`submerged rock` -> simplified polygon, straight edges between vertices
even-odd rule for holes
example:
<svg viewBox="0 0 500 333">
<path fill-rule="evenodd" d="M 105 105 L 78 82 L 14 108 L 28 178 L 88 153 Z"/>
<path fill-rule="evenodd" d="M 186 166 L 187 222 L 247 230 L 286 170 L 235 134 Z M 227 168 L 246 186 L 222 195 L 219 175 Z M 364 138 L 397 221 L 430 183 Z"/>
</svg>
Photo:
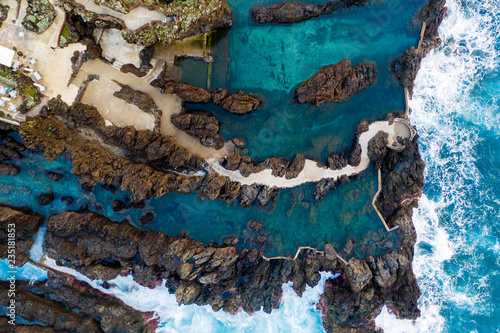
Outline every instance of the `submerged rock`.
<svg viewBox="0 0 500 333">
<path fill-rule="evenodd" d="M 303 82 L 299 88 L 294 92 L 298 103 L 310 103 L 318 106 L 326 102 L 340 102 L 353 96 L 369 86 L 373 85 L 377 77 L 377 70 L 375 65 L 369 64 L 358 64 L 351 68 L 351 62 L 346 59 L 342 59 L 339 63 L 322 67 L 314 76 Z"/>
<path fill-rule="evenodd" d="M 248 224 L 248 226 L 252 231 L 257 233 L 262 230 L 263 224 L 260 222 L 256 220 L 251 220 Z"/>
<path fill-rule="evenodd" d="M 47 232 L 44 245 L 47 255 L 56 260 L 64 259 L 66 265 L 96 279 L 105 276 L 108 280 L 123 272 L 127 272 L 139 283 L 146 286 L 153 287 L 164 278 L 170 291 L 174 293 L 178 302 L 185 304 L 211 305 L 213 309 L 236 313 L 240 308 L 250 314 L 263 308 L 266 313 L 279 306 L 282 293 L 282 284 L 291 281 L 300 281 L 301 286 L 316 285 L 319 280 L 318 270 L 335 270 L 344 264 L 336 258 L 326 258 L 324 254 L 309 249 L 296 259 L 285 259 L 265 260 L 258 249 L 246 249 L 239 253 L 233 245 L 236 241 L 235 237 L 228 237 L 225 246 L 219 247 L 206 246 L 202 243 L 186 237 L 174 237 L 150 230 L 142 231 L 127 222 L 116 223 L 99 214 L 91 212 L 67 212 L 62 214 L 51 216 L 47 223 Z M 105 262 L 112 263 L 114 270 L 105 271 L 100 263 Z M 266 240 L 265 235 L 261 235 L 254 241 L 262 245 Z"/>
<path fill-rule="evenodd" d="M 306 160 L 304 156 L 300 154 L 296 154 L 296 155 L 293 161 L 289 165 L 286 172 L 285 177 L 286 179 L 290 179 L 298 177 L 298 176 L 303 169 L 305 165 L 305 160 Z"/>
<path fill-rule="evenodd" d="M 54 172 L 53 171 L 49 171 L 47 174 L 47 177 L 52 180 L 56 182 L 62 179 L 63 177 L 64 176 L 60 173 Z"/>
<path fill-rule="evenodd" d="M 206 146 L 218 150 L 222 148 L 224 144 L 224 140 L 219 136 L 220 124 L 211 113 L 207 112 L 189 110 L 191 111 L 179 114 L 175 114 L 171 116 L 172 123 L 178 128 L 184 131 L 190 135 L 199 138 L 201 143 Z"/>
<path fill-rule="evenodd" d="M 40 204 L 41 205 L 43 206 L 48 205 L 53 202 L 55 198 L 54 193 L 46 193 L 39 195 L 38 200 Z"/>
</svg>

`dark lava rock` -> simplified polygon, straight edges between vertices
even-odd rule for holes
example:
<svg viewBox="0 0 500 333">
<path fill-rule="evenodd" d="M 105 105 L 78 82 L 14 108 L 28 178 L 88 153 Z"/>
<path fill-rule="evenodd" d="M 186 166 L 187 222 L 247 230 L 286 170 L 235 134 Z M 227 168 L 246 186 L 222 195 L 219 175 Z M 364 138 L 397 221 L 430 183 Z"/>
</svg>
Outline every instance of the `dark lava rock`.
<svg viewBox="0 0 500 333">
<path fill-rule="evenodd" d="M 0 163 L 0 174 L 2 175 L 15 176 L 19 174 L 21 170 L 19 166 L 14 165 L 10 164 Z"/>
<path fill-rule="evenodd" d="M 10 137 L 6 137 L 4 140 L 4 144 L 8 147 L 14 148 L 15 149 L 20 152 L 22 152 L 26 150 L 27 149 L 25 145 L 24 144 L 17 141 L 14 138 Z"/>
<path fill-rule="evenodd" d="M 186 83 L 176 81 L 167 75 L 167 69 L 165 65 L 158 77 L 150 82 L 151 86 L 160 88 L 163 93 L 171 94 L 175 94 L 185 102 L 190 103 L 212 103 L 219 106 L 229 112 L 236 114 L 245 114 L 253 111 L 262 104 L 261 100 L 253 94 L 245 94 L 244 92 L 240 91 L 229 94 L 228 89 L 218 89 L 214 91 Z"/>
<path fill-rule="evenodd" d="M 415 48 L 416 47 L 411 47 L 404 52 L 401 56 L 391 62 L 390 69 L 394 72 L 400 83 L 403 87 L 408 88 L 411 92 L 413 88 L 414 82 L 421 65 L 421 61 L 424 55 L 422 51 Z"/>
<path fill-rule="evenodd" d="M 368 149 L 367 154 L 370 159 L 375 165 L 375 169 L 379 169 L 381 167 L 382 159 L 387 153 L 388 133 L 380 131 L 377 135 L 372 138 L 368 143 Z"/>
<path fill-rule="evenodd" d="M 232 139 L 233 144 L 238 148 L 242 149 L 246 149 L 246 146 L 245 139 L 241 137 L 236 137 Z"/>
<path fill-rule="evenodd" d="M 351 62 L 346 59 L 342 59 L 339 63 L 322 67 L 317 73 L 307 80 L 303 82 L 299 88 L 295 92 L 297 103 L 310 103 L 318 106 L 326 102 L 340 102 L 353 96 L 374 83 L 377 78 L 377 70 L 375 65 L 369 64 L 358 64 L 351 68 Z"/>
<path fill-rule="evenodd" d="M 424 37 L 438 37 L 438 29 L 443 20 L 447 13 L 447 9 L 445 6 L 447 0 L 431 0 L 428 6 L 426 6 L 421 10 L 420 14 L 420 18 L 426 22 L 426 29 Z"/>
<path fill-rule="evenodd" d="M 102 190 L 112 192 L 110 193 L 114 194 L 118 191 L 117 187 L 111 184 L 106 184 L 108 183 L 101 185 L 101 188 Z"/>
<path fill-rule="evenodd" d="M 222 102 L 218 105 L 222 108 L 234 114 L 242 114 L 249 113 L 253 111 L 262 105 L 262 101 L 257 97 L 253 94 L 246 94 L 242 91 L 238 91 L 229 95 L 229 96 L 222 100 Z"/>
<path fill-rule="evenodd" d="M 63 175 L 59 173 L 51 171 L 47 173 L 47 177 L 52 180 L 57 182 L 58 181 L 62 179 L 63 177 Z"/>
<path fill-rule="evenodd" d="M 42 224 L 44 220 L 43 215 L 34 212 L 28 208 L 11 207 L 6 205 L 0 204 L 0 259 L 5 259 L 8 255 L 9 234 L 12 234 L 13 224 L 15 227 L 15 248 L 16 252 L 15 261 L 15 265 L 20 266 L 24 265 L 29 259 L 30 255 L 29 252 L 34 242 L 33 236 Z"/>
<path fill-rule="evenodd" d="M 38 202 L 43 206 L 47 205 L 54 201 L 55 197 L 53 193 L 43 193 L 45 194 L 41 194 L 38 198 Z"/>
<path fill-rule="evenodd" d="M 144 226 L 148 224 L 154 220 L 155 214 L 152 212 L 147 212 L 141 216 L 139 220 L 141 226 Z"/>
<path fill-rule="evenodd" d="M 70 196 L 63 196 L 61 199 L 62 202 L 66 202 L 67 205 L 71 205 L 74 201 L 74 199 Z"/>
<path fill-rule="evenodd" d="M 276 199 L 277 195 L 278 195 L 279 189 L 275 187 L 270 188 L 269 186 L 263 186 L 259 193 L 257 197 L 257 202 L 259 203 L 259 207 L 261 207 L 265 206 L 272 201 Z"/>
<path fill-rule="evenodd" d="M 9 145 L 11 144 L 3 143 L 5 144 L 0 144 L 0 154 L 4 156 L 8 159 L 14 160 L 19 159 L 23 159 L 25 158 L 18 149 L 13 145 Z"/>
<path fill-rule="evenodd" d="M 347 166 L 348 165 L 348 161 L 343 153 L 339 154 L 335 153 L 331 153 L 328 157 L 327 159 L 327 163 L 328 167 L 329 168 L 333 170 L 339 170 Z"/>
<path fill-rule="evenodd" d="M 262 230 L 263 224 L 260 222 L 256 220 L 251 220 L 250 222 L 249 220 L 248 226 L 251 230 L 257 233 Z"/>
<path fill-rule="evenodd" d="M 250 207 L 257 197 L 260 191 L 261 187 L 255 184 L 251 184 L 253 185 L 245 185 L 241 186 L 240 195 L 240 204 L 244 207 Z"/>
<path fill-rule="evenodd" d="M 166 83 L 163 87 L 165 93 L 170 94 L 175 94 L 181 98 L 184 101 L 188 103 L 210 103 L 212 100 L 212 91 L 186 83 L 171 81 Z"/>
<path fill-rule="evenodd" d="M 145 47 L 145 48 L 141 50 L 139 54 L 140 62 L 140 67 L 141 71 L 148 71 L 151 67 L 151 66 L 150 62 L 153 57 L 154 53 L 154 43 L 153 45 Z"/>
<path fill-rule="evenodd" d="M 268 159 L 268 168 L 272 168 L 272 175 L 278 177 L 282 177 L 285 175 L 286 171 L 290 164 L 290 161 L 285 158 L 275 157 Z"/>
<path fill-rule="evenodd" d="M 210 112 L 198 113 L 190 111 L 189 113 L 175 114 L 171 116 L 172 123 L 178 128 L 192 136 L 200 138 L 200 142 L 205 146 L 217 149 L 221 149 L 224 145 L 224 141 L 218 134 L 220 130 L 220 124 Z"/>
<path fill-rule="evenodd" d="M 224 167 L 228 170 L 235 171 L 233 170 L 238 170 L 241 162 L 242 160 L 242 156 L 237 154 L 229 154 L 227 157 L 225 166 Z"/>
<path fill-rule="evenodd" d="M 112 205 L 113 211 L 118 212 L 119 212 L 127 208 L 127 206 L 123 201 L 119 200 L 113 200 Z"/>
<path fill-rule="evenodd" d="M 349 158 L 348 161 L 349 165 L 354 166 L 358 166 L 361 161 L 361 157 L 362 149 L 360 144 L 356 144 L 351 147 L 351 150 L 349 154 Z"/>
<path fill-rule="evenodd" d="M 305 160 L 306 160 L 304 156 L 300 154 L 296 154 L 296 155 L 292 163 L 288 166 L 285 177 L 286 179 L 290 179 L 298 177 L 298 176 L 303 169 L 305 165 Z"/>
<path fill-rule="evenodd" d="M 345 246 L 344 247 L 343 251 L 348 254 L 350 254 L 354 248 L 354 245 L 355 241 L 351 239 L 348 239 Z"/>
<path fill-rule="evenodd" d="M 252 20 L 262 24 L 265 23 L 294 23 L 310 19 L 310 18 L 318 16 L 322 14 L 330 14 L 339 9 L 342 5 L 342 1 L 330 2 L 323 5 L 317 5 L 299 2 L 300 1 L 291 1 L 287 2 L 282 2 L 258 9 L 253 9 L 251 13 Z"/>
<path fill-rule="evenodd" d="M 268 239 L 264 236 L 262 235 L 260 235 L 258 236 L 253 240 L 257 243 L 260 244 L 265 244 L 267 240 Z"/>
</svg>

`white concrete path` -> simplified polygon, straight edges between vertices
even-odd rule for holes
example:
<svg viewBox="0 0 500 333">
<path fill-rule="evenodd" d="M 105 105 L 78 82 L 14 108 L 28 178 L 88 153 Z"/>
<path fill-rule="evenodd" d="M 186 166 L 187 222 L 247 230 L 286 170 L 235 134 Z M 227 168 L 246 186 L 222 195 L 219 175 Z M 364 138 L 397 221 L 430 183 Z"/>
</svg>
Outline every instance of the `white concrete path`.
<svg viewBox="0 0 500 333">
<path fill-rule="evenodd" d="M 211 158 L 207 160 L 212 169 L 220 175 L 229 177 L 232 181 L 236 181 L 244 185 L 250 185 L 254 184 L 263 185 L 280 188 L 291 188 L 305 183 L 316 182 L 321 180 L 330 178 L 337 179 L 343 176 L 349 176 L 361 173 L 369 166 L 370 160 L 367 155 L 368 149 L 368 143 L 380 130 L 389 134 L 389 142 L 396 140 L 397 136 L 408 137 L 407 133 L 398 131 L 400 128 L 397 121 L 391 124 L 387 121 L 378 121 L 369 125 L 369 131 L 362 133 L 359 137 L 359 143 L 362 149 L 361 156 L 361 160 L 358 166 L 353 166 L 349 165 L 339 170 L 333 170 L 326 167 L 319 167 L 315 161 L 307 159 L 304 168 L 296 178 L 290 179 L 273 176 L 271 169 L 266 169 L 258 173 L 254 173 L 245 178 L 239 170 L 231 171 L 224 168 L 220 163 L 220 159 L 216 158 Z"/>
</svg>

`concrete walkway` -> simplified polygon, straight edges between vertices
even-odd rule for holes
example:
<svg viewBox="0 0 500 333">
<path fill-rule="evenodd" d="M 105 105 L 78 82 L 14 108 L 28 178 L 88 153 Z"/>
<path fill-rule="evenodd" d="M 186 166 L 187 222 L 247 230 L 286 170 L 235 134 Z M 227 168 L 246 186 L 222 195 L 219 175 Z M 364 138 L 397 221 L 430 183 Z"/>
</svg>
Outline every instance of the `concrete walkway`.
<svg viewBox="0 0 500 333">
<path fill-rule="evenodd" d="M 207 161 L 214 171 L 223 176 L 229 177 L 232 181 L 236 181 L 244 185 L 250 185 L 254 184 L 263 185 L 280 188 L 289 188 L 312 182 L 317 182 L 323 179 L 338 179 L 343 176 L 349 176 L 361 173 L 369 166 L 370 160 L 367 155 L 368 149 L 368 143 L 380 130 L 389 134 L 389 142 L 395 141 L 398 135 L 406 139 L 410 137 L 408 129 L 400 126 L 397 121 L 391 124 L 387 121 L 378 121 L 369 125 L 369 131 L 362 133 L 359 137 L 359 143 L 362 149 L 361 156 L 361 160 L 358 166 L 354 166 L 348 165 L 342 169 L 338 170 L 334 170 L 324 167 L 319 167 L 315 161 L 311 160 L 306 160 L 304 168 L 296 178 L 290 179 L 273 176 L 271 169 L 266 169 L 258 173 L 254 173 L 245 178 L 239 170 L 231 171 L 224 168 L 220 163 L 220 159 L 216 158 L 211 158 Z"/>
<path fill-rule="evenodd" d="M 135 30 L 146 24 L 147 24 L 151 21 L 161 21 L 168 18 L 169 22 L 167 23 L 171 23 L 171 18 L 168 17 L 163 13 L 159 11 L 155 10 L 152 11 L 144 7 L 140 6 L 131 10 L 128 14 L 124 14 L 120 12 L 111 9 L 107 7 L 95 4 L 93 0 L 74 0 L 75 2 L 85 6 L 85 9 L 94 12 L 98 14 L 106 14 L 117 18 L 123 20 L 127 28 L 131 30 Z"/>
</svg>

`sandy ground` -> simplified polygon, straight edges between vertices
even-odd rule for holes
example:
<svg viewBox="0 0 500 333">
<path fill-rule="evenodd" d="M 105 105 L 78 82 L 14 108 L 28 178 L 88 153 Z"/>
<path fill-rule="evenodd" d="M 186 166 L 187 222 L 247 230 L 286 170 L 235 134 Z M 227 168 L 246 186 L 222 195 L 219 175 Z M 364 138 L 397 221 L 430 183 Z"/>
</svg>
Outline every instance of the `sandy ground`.
<svg viewBox="0 0 500 333">
<path fill-rule="evenodd" d="M 315 161 L 310 160 L 306 160 L 304 168 L 296 178 L 290 179 L 273 176 L 271 169 L 266 169 L 259 173 L 254 173 L 245 178 L 239 170 L 233 171 L 228 170 L 221 166 L 218 158 L 212 158 L 208 159 L 208 163 L 218 174 L 229 177 L 233 181 L 237 181 L 244 185 L 248 185 L 257 184 L 280 188 L 288 188 L 298 186 L 305 183 L 316 182 L 328 178 L 337 179 L 344 175 L 349 176 L 360 173 L 366 169 L 370 162 L 367 153 L 369 140 L 375 136 L 380 130 L 389 134 L 389 141 L 395 140 L 397 136 L 410 138 L 409 130 L 405 125 L 395 122 L 391 125 L 386 121 L 379 121 L 370 124 L 368 131 L 361 134 L 359 138 L 359 143 L 362 149 L 361 156 L 361 163 L 357 166 L 353 166 L 349 165 L 342 169 L 338 170 L 334 170 L 324 167 L 319 167 Z"/>
<path fill-rule="evenodd" d="M 87 10 L 94 12 L 98 14 L 107 14 L 123 20 L 127 28 L 131 30 L 135 30 L 148 23 L 151 21 L 160 21 L 166 19 L 170 19 L 166 15 L 159 11 L 154 10 L 152 11 L 144 7 L 140 6 L 134 9 L 127 14 L 120 13 L 109 8 L 100 5 L 96 5 L 93 0 L 76 0 L 74 1 L 83 5 L 84 5 Z"/>
</svg>

